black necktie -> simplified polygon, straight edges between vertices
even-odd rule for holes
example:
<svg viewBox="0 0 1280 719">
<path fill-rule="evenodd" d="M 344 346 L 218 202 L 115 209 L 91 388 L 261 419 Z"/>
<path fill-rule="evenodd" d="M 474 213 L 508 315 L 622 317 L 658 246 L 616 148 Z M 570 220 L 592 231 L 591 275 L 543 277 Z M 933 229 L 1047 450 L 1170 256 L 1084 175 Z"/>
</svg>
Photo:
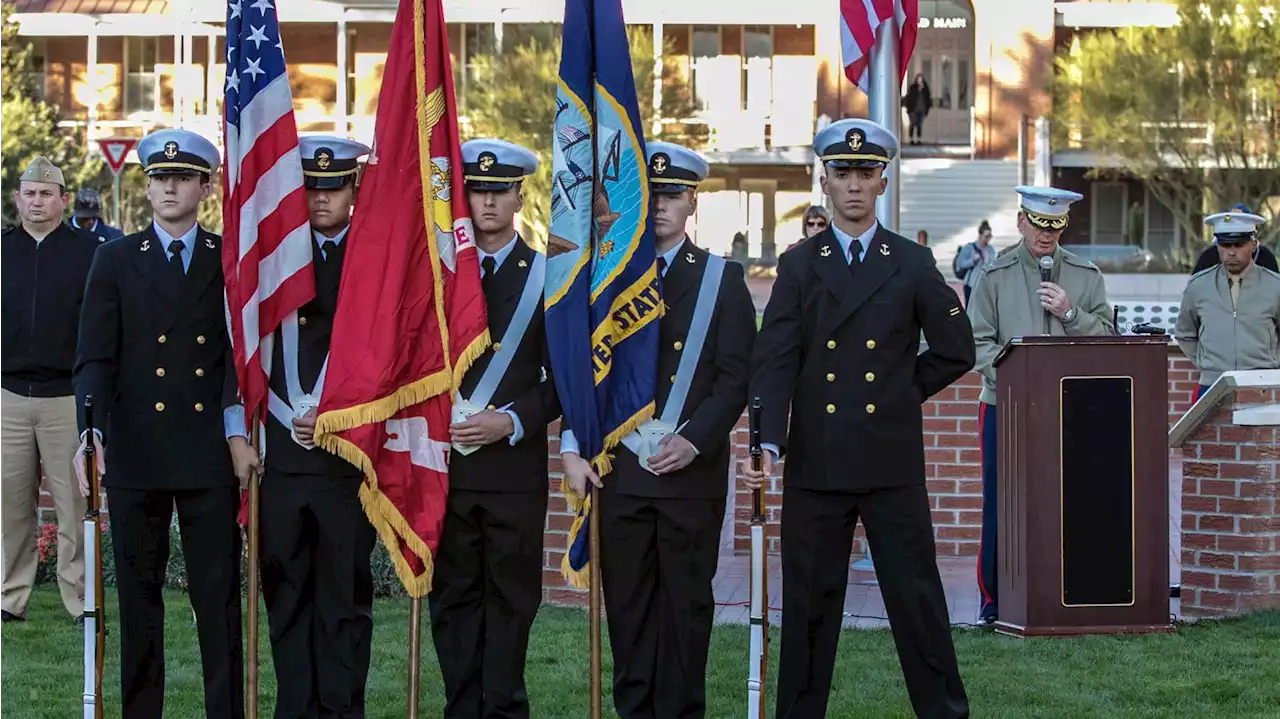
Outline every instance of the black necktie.
<svg viewBox="0 0 1280 719">
<path fill-rule="evenodd" d="M 326 263 L 333 260 L 338 247 L 337 243 L 332 240 L 326 240 L 321 244 L 322 257 Z"/>
<path fill-rule="evenodd" d="M 850 243 L 850 251 L 851 259 L 849 263 L 849 269 L 851 274 L 855 274 L 861 263 L 861 244 L 859 240 L 855 239 Z"/>
<path fill-rule="evenodd" d="M 482 289 L 487 293 L 492 283 L 492 279 L 496 270 L 496 264 L 495 259 L 491 256 L 487 256 L 482 259 L 481 264 L 484 273 L 482 279 Z"/>
<path fill-rule="evenodd" d="M 658 272 L 659 276 L 663 276 L 667 265 L 667 261 L 664 255 L 657 258 L 657 264 Z"/>
<path fill-rule="evenodd" d="M 185 247 L 184 241 L 179 240 L 173 240 L 168 246 L 168 252 L 170 253 L 169 262 L 170 269 L 174 276 L 180 281 L 185 277 L 185 268 L 184 268 L 181 254 Z"/>
</svg>

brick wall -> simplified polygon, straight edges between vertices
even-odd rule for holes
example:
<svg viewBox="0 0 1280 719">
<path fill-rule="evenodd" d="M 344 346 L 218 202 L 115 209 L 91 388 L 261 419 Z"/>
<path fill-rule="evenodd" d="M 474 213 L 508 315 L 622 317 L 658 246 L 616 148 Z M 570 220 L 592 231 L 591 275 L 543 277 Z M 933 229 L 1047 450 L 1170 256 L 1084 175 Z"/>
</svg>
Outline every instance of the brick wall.
<svg viewBox="0 0 1280 719">
<path fill-rule="evenodd" d="M 1280 404 L 1280 390 L 1237 390 L 1233 397 L 1226 398 L 1181 447 L 1182 475 L 1182 612 L 1191 616 L 1214 616 L 1270 607 L 1280 607 L 1280 457 L 1280 428 L 1272 426 L 1240 426 L 1233 423 L 1233 410 L 1264 404 Z"/>
<path fill-rule="evenodd" d="M 943 556 L 977 556 L 981 517 L 980 459 L 976 415 L 980 376 L 971 372 L 924 404 L 927 482 L 930 494 L 938 553 Z M 561 577 L 560 564 L 568 543 L 568 531 L 572 518 L 559 494 L 560 470 L 557 422 L 551 428 L 550 457 L 551 489 L 544 541 L 544 599 L 554 602 L 579 603 L 586 594 L 567 585 Z M 1196 382 L 1193 366 L 1175 349 L 1170 350 L 1168 375 L 1170 386 L 1169 411 L 1171 425 L 1190 405 Z M 735 552 L 747 552 L 751 494 L 741 489 L 732 496 Z M 778 477 L 767 489 L 769 552 L 780 552 L 779 524 L 782 487 Z M 746 457 L 748 439 L 745 413 L 732 435 L 735 457 Z M 860 525 L 853 552 L 860 555 L 866 552 Z M 52 501 L 42 492 L 41 509 L 52 515 Z"/>
</svg>

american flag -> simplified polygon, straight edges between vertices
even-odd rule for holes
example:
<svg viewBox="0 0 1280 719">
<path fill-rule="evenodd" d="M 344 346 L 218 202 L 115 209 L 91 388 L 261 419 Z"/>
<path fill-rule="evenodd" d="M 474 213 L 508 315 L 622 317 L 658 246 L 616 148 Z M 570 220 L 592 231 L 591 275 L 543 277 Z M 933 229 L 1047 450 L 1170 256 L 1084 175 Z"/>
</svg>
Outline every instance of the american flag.
<svg viewBox="0 0 1280 719">
<path fill-rule="evenodd" d="M 869 92 L 869 63 L 876 36 L 884 23 L 892 21 L 899 36 L 899 64 L 901 76 L 905 76 L 908 63 L 915 45 L 919 18 L 918 0 L 840 0 L 840 24 L 842 52 L 846 77 L 865 93 Z"/>
<path fill-rule="evenodd" d="M 266 397 L 266 376 L 259 350 L 263 338 L 270 336 L 286 316 L 314 297 L 312 248 L 295 118 L 276 9 L 270 0 L 233 0 L 227 4 L 224 144 L 226 157 L 223 167 L 223 267 L 237 375 L 246 410 L 261 409 Z"/>
</svg>

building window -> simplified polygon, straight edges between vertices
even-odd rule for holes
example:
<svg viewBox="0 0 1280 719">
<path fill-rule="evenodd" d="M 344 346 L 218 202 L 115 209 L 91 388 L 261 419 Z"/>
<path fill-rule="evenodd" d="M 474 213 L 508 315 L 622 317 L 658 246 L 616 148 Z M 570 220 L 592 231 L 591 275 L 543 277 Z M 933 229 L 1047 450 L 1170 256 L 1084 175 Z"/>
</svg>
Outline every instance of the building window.
<svg viewBox="0 0 1280 719">
<path fill-rule="evenodd" d="M 713 103 L 712 98 L 716 77 L 715 64 L 721 53 L 720 26 L 702 25 L 694 25 L 691 30 L 692 38 L 692 86 L 696 108 L 703 111 L 708 110 Z"/>
<path fill-rule="evenodd" d="M 156 68 L 159 38 L 153 37 L 126 37 L 124 45 L 124 114 L 128 116 L 139 113 L 157 113 L 159 109 L 157 101 L 159 78 Z"/>
<path fill-rule="evenodd" d="M 1093 182 L 1090 189 L 1091 207 L 1091 242 L 1095 244 L 1124 244 L 1127 232 L 1128 206 L 1127 184 L 1117 182 Z"/>
<path fill-rule="evenodd" d="M 1179 233 L 1178 222 L 1173 212 L 1148 189 L 1144 191 L 1146 207 L 1145 212 L 1145 233 L 1144 246 L 1157 257 L 1171 257 L 1177 245 Z"/>
<path fill-rule="evenodd" d="M 772 115 L 772 74 L 773 38 L 771 26 L 749 26 L 743 28 L 743 52 L 744 62 L 742 73 L 743 109 L 754 115 L 764 117 Z"/>
</svg>

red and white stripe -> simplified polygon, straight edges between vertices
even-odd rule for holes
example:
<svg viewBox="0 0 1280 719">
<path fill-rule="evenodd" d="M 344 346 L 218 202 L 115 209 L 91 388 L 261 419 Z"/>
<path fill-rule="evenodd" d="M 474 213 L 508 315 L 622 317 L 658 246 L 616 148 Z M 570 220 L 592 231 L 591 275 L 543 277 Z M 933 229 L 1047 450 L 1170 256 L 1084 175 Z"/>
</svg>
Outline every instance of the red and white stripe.
<svg viewBox="0 0 1280 719">
<path fill-rule="evenodd" d="M 242 401 L 249 412 L 265 405 L 268 369 L 263 367 L 259 350 L 263 339 L 270 336 L 285 317 L 315 297 L 314 276 L 312 270 L 312 242 L 305 196 L 298 138 L 287 73 L 262 89 L 241 112 L 239 126 L 228 123 L 225 130 L 223 270 L 227 291 L 228 312 Z"/>
<path fill-rule="evenodd" d="M 885 28 L 898 32 L 900 80 L 906 75 L 909 62 L 916 40 L 919 17 L 918 0 L 840 0 L 840 22 L 842 53 L 846 77 L 857 85 L 864 93 L 869 92 L 869 64 L 876 36 L 886 22 L 892 21 L 893 25 Z"/>
</svg>

